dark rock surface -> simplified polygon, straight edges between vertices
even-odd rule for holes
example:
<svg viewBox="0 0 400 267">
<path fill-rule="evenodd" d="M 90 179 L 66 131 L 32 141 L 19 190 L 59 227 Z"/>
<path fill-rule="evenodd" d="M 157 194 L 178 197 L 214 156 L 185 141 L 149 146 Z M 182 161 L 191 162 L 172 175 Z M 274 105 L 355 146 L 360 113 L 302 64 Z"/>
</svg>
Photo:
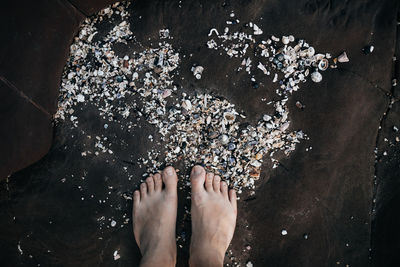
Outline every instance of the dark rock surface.
<svg viewBox="0 0 400 267">
<path fill-rule="evenodd" d="M 118 1 L 112 0 L 91 0 L 87 1 L 81 0 L 70 0 L 69 2 L 77 9 L 87 16 L 91 16 L 92 15 L 111 4 L 112 4 Z"/>
<path fill-rule="evenodd" d="M 75 34 L 80 23 L 85 18 L 68 1 L 44 1 L 7 1 L 2 4 L 0 15 L 2 45 L 0 47 L 0 71 L 1 83 L 5 86 L 1 93 L 3 103 L 1 109 L 1 126 L 0 135 L 2 142 L 0 149 L 0 177 L 5 178 L 10 174 L 42 158 L 47 152 L 52 140 L 51 123 L 51 118 L 57 107 L 57 99 L 61 73 L 69 52 L 69 46 Z M 14 93 L 8 93 L 11 89 Z"/>
<path fill-rule="evenodd" d="M 186 79 L 177 81 L 183 90 L 189 92 L 211 91 L 230 100 L 254 122 L 266 109 L 260 98 L 274 98 L 275 90 L 269 78 L 259 76 L 260 86 L 254 89 L 245 73 L 237 73 L 233 70 L 239 63 L 206 48 L 207 35 L 210 27 L 222 28 L 232 9 L 243 23 L 251 20 L 259 25 L 266 34 L 282 35 L 291 34 L 305 39 L 319 50 L 337 55 L 345 49 L 351 61 L 324 73 L 321 84 L 305 83 L 289 102 L 291 129 L 302 129 L 311 139 L 300 143 L 293 154 L 274 170 L 263 170 L 262 178 L 257 185 L 255 197 L 244 197 L 240 200 L 238 225 L 231 249 L 238 262 L 245 263 L 248 259 L 256 266 L 398 266 L 400 262 L 397 255 L 399 244 L 397 207 L 400 203 L 399 194 L 399 132 L 393 131 L 393 126 L 400 128 L 398 88 L 391 88 L 392 75 L 398 75 L 398 67 L 393 66 L 392 56 L 398 53 L 398 1 L 260 1 L 224 1 L 212 2 L 181 1 L 181 9 L 178 1 L 137 1 L 132 6 L 132 29 L 139 42 L 149 46 L 156 42 L 159 28 L 170 28 L 174 46 L 179 48 L 182 59 L 180 74 Z M 37 163 L 15 174 L 0 184 L 0 261 L 6 266 L 97 266 L 137 266 L 140 255 L 133 239 L 131 223 L 122 224 L 131 214 L 131 202 L 122 196 L 130 194 L 138 186 L 143 170 L 136 167 L 136 161 L 153 144 L 146 138 L 150 134 L 157 136 L 154 128 L 144 124 L 133 132 L 122 131 L 118 125 L 110 124 L 106 132 L 103 127 L 105 122 L 92 105 L 82 105 L 75 111 L 86 119 L 80 121 L 79 128 L 72 128 L 68 121 L 55 127 L 53 143 L 49 153 Z M 1 49 L 0 73 L 48 112 L 53 113 L 56 93 L 54 85 L 59 79 L 68 43 L 76 29 L 75 23 L 63 38 L 64 54 L 51 50 L 48 55 L 60 57 L 45 59 L 55 64 L 50 71 L 25 65 L 26 74 L 4 67 L 5 50 Z M 30 128 L 33 136 L 50 143 L 50 121 L 28 101 L 3 82 L 0 95 L 9 101 L 0 108 L 0 120 L 9 152 L 14 150 L 16 134 Z M 181 191 L 177 233 L 186 240 L 178 251 L 178 266 L 186 266 L 190 220 L 184 217 L 184 206 L 188 204 L 185 191 Z M 81 157 L 81 151 L 93 145 L 95 133 L 102 133 L 111 140 L 114 155 L 103 154 Z M 29 89 L 18 75 L 42 79 L 36 72 L 52 81 L 41 86 L 51 91 L 41 103 L 40 90 Z M 38 143 L 22 142 L 27 137 L 21 136 L 17 143 L 31 160 L 45 153 L 46 146 Z M 189 69 L 195 63 L 205 67 L 202 80 L 195 80 Z M 26 48 L 52 49 L 55 43 L 46 38 L 42 44 Z M 12 108 L 15 119 L 30 114 L 26 121 L 14 125 L 8 114 Z M 95 12 L 89 5 L 71 1 L 85 13 Z M 376 47 L 372 54 L 364 55 L 361 49 L 370 43 Z M 122 46 L 117 49 L 122 55 L 135 47 Z M 73 23 L 81 19 L 70 5 L 67 12 L 74 12 Z M 114 262 L 113 254 L 117 249 L 122 258 Z M 304 109 L 296 108 L 296 100 L 305 105 Z M 17 127 L 13 135 L 3 129 Z M 29 150 L 29 146 L 43 149 L 37 152 Z M 286 229 L 289 235 L 281 236 L 281 229 Z M 111 220 L 117 221 L 117 227 L 110 227 Z M 26 56 L 36 54 L 28 49 Z M 9 165 L 16 162 L 10 157 Z M 64 14 L 63 10 L 51 14 Z"/>
</svg>

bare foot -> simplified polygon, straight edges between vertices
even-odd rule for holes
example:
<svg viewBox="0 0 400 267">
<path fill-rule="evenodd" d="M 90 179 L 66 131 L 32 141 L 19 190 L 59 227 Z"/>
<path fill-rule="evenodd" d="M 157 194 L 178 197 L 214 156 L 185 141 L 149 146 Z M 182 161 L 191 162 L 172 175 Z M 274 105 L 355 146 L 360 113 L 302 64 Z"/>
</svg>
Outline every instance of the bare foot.
<svg viewBox="0 0 400 267">
<path fill-rule="evenodd" d="M 228 187 L 226 183 L 221 181 L 220 177 L 211 173 L 207 173 L 203 167 L 199 166 L 194 166 L 191 173 L 192 195 L 191 213 L 192 221 L 192 234 L 190 248 L 190 257 L 189 262 L 190 266 L 204 266 L 213 267 L 215 266 L 222 267 L 225 253 L 233 236 L 236 224 L 237 209 L 236 196 L 236 192 L 232 189 L 228 191 Z"/>
<path fill-rule="evenodd" d="M 134 236 L 142 254 L 142 258 L 140 266 L 175 266 L 176 262 L 176 239 L 175 235 L 177 210 L 177 176 L 173 167 L 168 167 L 163 170 L 162 174 L 156 174 L 147 178 L 145 183 L 140 184 L 140 190 L 135 190 L 133 197 L 133 220 Z M 165 188 L 161 188 L 164 182 Z"/>
</svg>

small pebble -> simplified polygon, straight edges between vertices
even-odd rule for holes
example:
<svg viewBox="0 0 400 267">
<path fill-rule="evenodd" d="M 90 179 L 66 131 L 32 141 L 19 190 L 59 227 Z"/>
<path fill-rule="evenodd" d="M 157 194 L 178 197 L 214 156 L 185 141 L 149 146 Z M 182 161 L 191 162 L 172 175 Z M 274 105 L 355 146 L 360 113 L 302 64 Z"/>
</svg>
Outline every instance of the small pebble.
<svg viewBox="0 0 400 267">
<path fill-rule="evenodd" d="M 300 109 L 303 109 L 305 106 L 299 101 L 296 102 L 296 107 Z"/>
<path fill-rule="evenodd" d="M 283 229 L 281 232 L 282 235 L 284 236 L 288 234 L 287 230 Z"/>
<path fill-rule="evenodd" d="M 365 55 L 372 53 L 374 50 L 374 46 L 370 45 L 369 45 L 365 47 L 364 47 L 362 51 L 365 53 L 363 54 L 367 54 Z"/>
</svg>

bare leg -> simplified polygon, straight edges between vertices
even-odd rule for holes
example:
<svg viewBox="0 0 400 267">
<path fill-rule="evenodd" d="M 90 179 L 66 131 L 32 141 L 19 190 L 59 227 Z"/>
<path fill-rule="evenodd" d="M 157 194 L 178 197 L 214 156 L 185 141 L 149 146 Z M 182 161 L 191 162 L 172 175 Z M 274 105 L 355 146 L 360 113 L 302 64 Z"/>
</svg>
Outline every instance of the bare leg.
<svg viewBox="0 0 400 267">
<path fill-rule="evenodd" d="M 140 190 L 135 190 L 133 198 L 133 225 L 135 238 L 142 254 L 142 258 L 140 266 L 175 266 L 176 262 L 176 240 L 175 234 L 177 210 L 177 176 L 173 167 L 168 167 L 160 174 L 156 174 L 147 178 L 145 183 L 140 184 Z M 164 182 L 165 188 L 161 189 Z"/>
<path fill-rule="evenodd" d="M 202 266 L 213 267 L 219 267 L 223 266 L 224 256 L 233 236 L 236 224 L 237 209 L 236 196 L 236 192 L 232 189 L 228 191 L 228 187 L 226 183 L 221 181 L 220 177 L 211 173 L 207 173 L 201 166 L 195 166 L 192 170 L 191 176 L 192 192 L 191 214 L 192 218 L 192 234 L 190 248 L 190 254 L 189 265 L 192 267 Z"/>
</svg>

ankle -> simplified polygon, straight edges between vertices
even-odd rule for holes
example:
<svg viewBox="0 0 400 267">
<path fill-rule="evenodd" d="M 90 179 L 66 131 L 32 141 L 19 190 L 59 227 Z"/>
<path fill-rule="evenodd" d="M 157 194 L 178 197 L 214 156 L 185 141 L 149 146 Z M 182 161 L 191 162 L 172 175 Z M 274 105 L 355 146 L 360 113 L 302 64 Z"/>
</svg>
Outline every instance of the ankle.
<svg viewBox="0 0 400 267">
<path fill-rule="evenodd" d="M 166 255 L 153 255 L 155 254 L 147 256 L 148 255 L 145 255 L 143 256 L 140 262 L 140 267 L 160 267 L 158 266 L 172 267 L 176 265 L 176 257 L 175 257 L 171 255 L 170 256 Z"/>
<path fill-rule="evenodd" d="M 176 247 L 165 246 L 161 246 L 161 247 L 147 249 L 146 251 L 142 253 L 142 258 L 140 262 L 140 266 L 143 267 L 164 266 L 168 267 L 177 265 L 176 264 Z"/>
<path fill-rule="evenodd" d="M 207 248 L 209 249 L 195 249 L 190 251 L 189 266 L 192 267 L 221 267 L 223 266 L 224 258 L 225 254 L 217 251 L 212 248 Z"/>
</svg>

